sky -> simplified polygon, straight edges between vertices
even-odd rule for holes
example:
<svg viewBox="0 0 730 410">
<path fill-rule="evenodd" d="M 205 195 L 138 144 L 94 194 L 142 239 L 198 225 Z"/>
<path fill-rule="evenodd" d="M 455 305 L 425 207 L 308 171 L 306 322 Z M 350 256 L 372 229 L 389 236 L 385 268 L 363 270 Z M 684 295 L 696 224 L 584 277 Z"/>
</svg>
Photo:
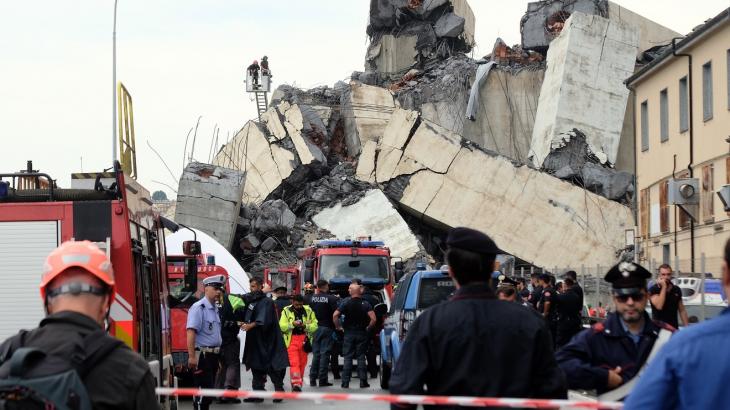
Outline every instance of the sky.
<svg viewBox="0 0 730 410">
<path fill-rule="evenodd" d="M 117 19 L 117 79 L 125 85 L 133 99 L 139 181 L 151 191 L 162 189 L 171 197 L 186 159 L 184 153 L 186 136 L 200 118 L 193 158 L 204 162 L 209 160 L 215 128 L 220 145 L 235 134 L 247 121 L 256 117 L 255 101 L 244 92 L 243 75 L 245 66 L 265 55 L 269 57 L 274 87 L 285 83 L 306 89 L 347 79 L 353 71 L 363 71 L 369 0 L 119 0 Z M 0 0 L 0 174 L 25 169 L 27 160 L 33 160 L 34 168 L 50 174 L 63 187 L 69 187 L 71 172 L 94 172 L 112 166 L 112 54 L 113 0 Z M 519 22 L 527 7 L 527 1 L 469 0 L 476 18 L 476 56 L 488 55 L 497 36 L 512 44 L 520 43 Z M 614 0 L 619 4 L 683 34 L 730 5 L 730 0 L 702 0 L 690 3 L 685 0 Z M 170 173 L 150 146 L 157 150 L 171 169 Z"/>
</svg>

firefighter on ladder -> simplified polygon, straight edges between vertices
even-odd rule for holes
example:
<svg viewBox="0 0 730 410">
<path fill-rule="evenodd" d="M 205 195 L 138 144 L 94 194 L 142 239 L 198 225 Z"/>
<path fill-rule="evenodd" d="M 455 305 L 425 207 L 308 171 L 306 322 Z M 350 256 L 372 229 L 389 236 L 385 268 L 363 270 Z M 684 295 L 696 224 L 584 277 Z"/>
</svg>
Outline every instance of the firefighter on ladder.
<svg viewBox="0 0 730 410">
<path fill-rule="evenodd" d="M 254 60 L 252 64 L 248 66 L 247 71 L 248 71 L 248 75 L 250 75 L 252 80 L 252 85 L 253 85 L 255 89 L 259 84 L 259 74 L 260 68 L 259 64 L 257 60 Z"/>
</svg>

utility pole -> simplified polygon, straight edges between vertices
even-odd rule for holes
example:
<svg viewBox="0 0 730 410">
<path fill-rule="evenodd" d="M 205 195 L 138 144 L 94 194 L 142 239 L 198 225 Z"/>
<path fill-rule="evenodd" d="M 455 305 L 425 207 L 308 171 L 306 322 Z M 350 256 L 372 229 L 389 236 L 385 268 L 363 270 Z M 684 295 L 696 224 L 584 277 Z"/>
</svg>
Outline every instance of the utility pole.
<svg viewBox="0 0 730 410">
<path fill-rule="evenodd" d="M 117 10 L 117 6 L 118 0 L 114 0 L 114 8 L 113 31 L 113 73 L 112 71 L 113 79 L 113 104 L 112 129 L 113 133 L 112 142 L 112 164 L 116 161 L 117 155 L 117 107 L 117 102 L 116 59 L 116 32 Z"/>
</svg>

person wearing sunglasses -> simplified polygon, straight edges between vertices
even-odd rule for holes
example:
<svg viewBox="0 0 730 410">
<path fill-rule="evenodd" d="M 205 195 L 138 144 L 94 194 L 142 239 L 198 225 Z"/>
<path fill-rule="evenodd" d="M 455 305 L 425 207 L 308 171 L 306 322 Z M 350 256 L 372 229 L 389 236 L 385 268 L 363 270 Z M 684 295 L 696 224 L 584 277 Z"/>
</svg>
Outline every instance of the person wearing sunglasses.
<svg viewBox="0 0 730 410">
<path fill-rule="evenodd" d="M 645 310 L 648 300 L 646 285 L 647 279 L 651 277 L 650 272 L 640 265 L 630 262 L 622 262 L 611 268 L 603 279 L 612 284 L 614 311 L 607 316 L 606 320 L 580 332 L 555 355 L 559 365 L 566 375 L 570 389 L 596 390 L 600 394 L 614 389 L 626 383 L 636 375 L 645 363 L 662 329 L 673 330 L 673 328 L 661 322 L 652 321 Z"/>
</svg>

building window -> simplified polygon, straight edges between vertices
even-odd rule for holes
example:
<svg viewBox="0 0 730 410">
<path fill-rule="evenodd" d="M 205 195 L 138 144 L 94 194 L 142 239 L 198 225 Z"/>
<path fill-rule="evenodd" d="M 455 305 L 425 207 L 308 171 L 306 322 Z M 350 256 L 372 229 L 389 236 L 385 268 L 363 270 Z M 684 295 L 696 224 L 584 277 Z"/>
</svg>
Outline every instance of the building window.
<svg viewBox="0 0 730 410">
<path fill-rule="evenodd" d="M 726 63 L 727 71 L 727 87 L 728 109 L 730 109 L 730 49 L 728 49 L 727 52 L 727 56 L 726 60 L 727 64 Z"/>
<path fill-rule="evenodd" d="M 660 188 L 659 198 L 660 206 L 660 222 L 659 220 L 660 228 L 661 233 L 667 233 L 670 231 L 669 222 L 669 215 L 668 192 L 668 188 L 669 180 L 661 181 L 659 188 Z"/>
<path fill-rule="evenodd" d="M 702 67 L 703 95 L 703 118 L 705 122 L 713 118 L 713 97 L 712 66 L 711 62 L 706 62 Z"/>
<path fill-rule="evenodd" d="M 670 258 L 671 258 L 670 248 L 670 244 L 663 244 L 662 247 L 662 263 L 665 264 L 671 264 Z"/>
<path fill-rule="evenodd" d="M 642 151 L 647 151 L 649 148 L 649 135 L 648 112 L 648 103 L 649 102 L 645 101 L 641 103 L 641 109 L 640 113 L 641 117 L 640 120 L 641 124 L 641 147 Z"/>
<path fill-rule="evenodd" d="M 689 114 L 688 93 L 688 81 L 686 76 L 679 80 L 679 112 L 680 132 L 686 132 L 689 127 L 689 122 L 688 118 Z"/>
<path fill-rule="evenodd" d="M 649 219 L 650 207 L 650 194 L 649 187 L 640 191 L 640 233 L 643 238 L 650 238 L 650 223 Z"/>
<path fill-rule="evenodd" d="M 661 142 L 668 141 L 669 137 L 668 126 L 668 93 L 666 88 L 660 92 L 660 138 Z"/>
<path fill-rule="evenodd" d="M 708 222 L 714 221 L 714 198 L 715 194 L 714 189 L 714 169 L 712 164 L 710 164 L 702 167 L 701 191 L 701 195 L 700 199 L 702 207 L 702 215 L 703 221 Z"/>
</svg>

